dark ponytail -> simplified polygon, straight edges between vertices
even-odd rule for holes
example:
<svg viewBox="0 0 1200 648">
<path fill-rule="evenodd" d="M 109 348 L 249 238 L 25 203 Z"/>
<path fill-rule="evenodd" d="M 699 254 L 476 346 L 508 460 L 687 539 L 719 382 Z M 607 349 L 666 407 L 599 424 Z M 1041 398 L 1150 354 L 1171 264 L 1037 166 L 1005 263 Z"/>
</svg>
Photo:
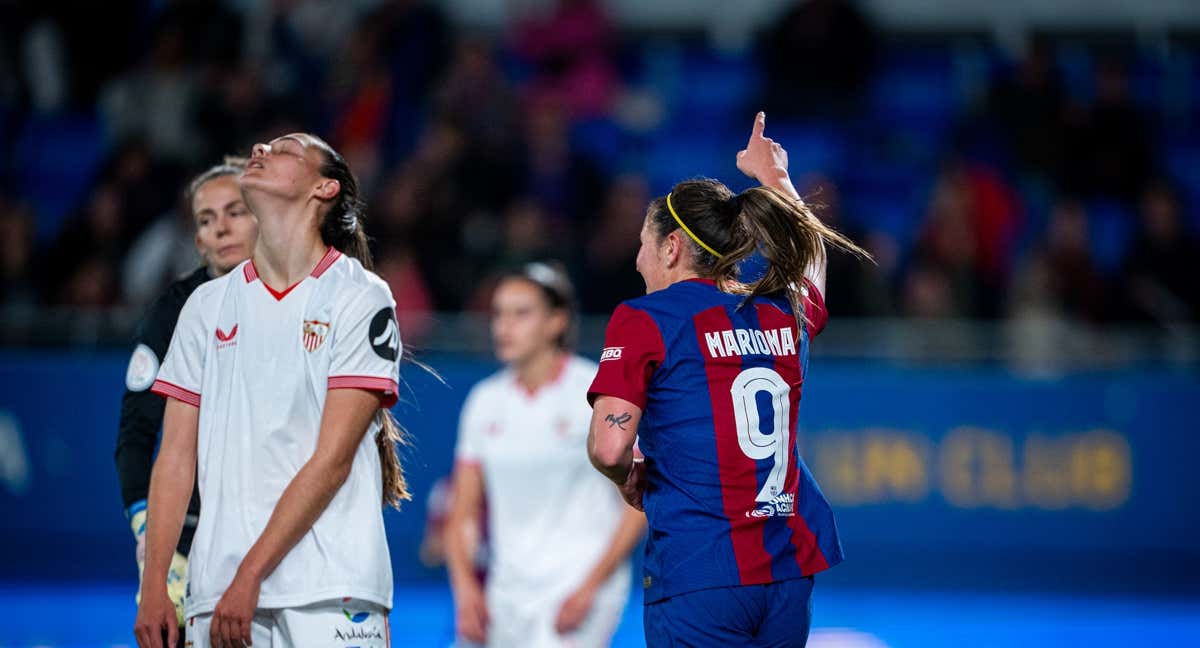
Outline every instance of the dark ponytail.
<svg viewBox="0 0 1200 648">
<path fill-rule="evenodd" d="M 870 254 L 819 220 L 806 203 L 771 187 L 756 187 L 735 195 L 718 180 L 702 179 L 678 183 L 669 195 L 670 206 L 666 197 L 652 201 L 648 215 L 659 238 L 680 227 L 680 221 L 711 250 L 707 250 L 689 236 L 684 238 L 694 260 L 694 270 L 701 276 L 714 279 L 721 290 L 750 297 L 785 292 L 799 323 L 805 322 L 803 278 L 809 267 L 824 261 L 827 244 L 840 248 L 868 260 Z M 766 272 L 758 279 L 748 283 L 740 281 L 737 265 L 757 251 L 767 260 Z"/>
<path fill-rule="evenodd" d="M 365 203 L 359 196 L 358 182 L 344 158 L 325 142 L 315 136 L 310 135 L 324 153 L 324 162 L 319 170 L 320 176 L 338 181 L 340 188 L 323 217 L 320 226 L 320 233 L 324 243 L 359 261 L 364 268 L 370 271 L 374 270 L 373 260 L 364 226 L 365 216 Z"/>
<path fill-rule="evenodd" d="M 360 199 L 358 183 L 344 158 L 320 138 L 310 135 L 324 154 L 324 161 L 319 171 L 320 176 L 338 181 L 340 188 L 323 217 L 320 226 L 320 234 L 324 243 L 357 260 L 368 272 L 375 269 L 364 227 L 365 203 Z M 402 502 L 412 499 L 398 453 L 398 446 L 408 444 L 407 434 L 388 409 L 380 408 L 375 415 L 381 427 L 375 438 L 381 466 L 383 504 L 399 509 Z"/>
</svg>

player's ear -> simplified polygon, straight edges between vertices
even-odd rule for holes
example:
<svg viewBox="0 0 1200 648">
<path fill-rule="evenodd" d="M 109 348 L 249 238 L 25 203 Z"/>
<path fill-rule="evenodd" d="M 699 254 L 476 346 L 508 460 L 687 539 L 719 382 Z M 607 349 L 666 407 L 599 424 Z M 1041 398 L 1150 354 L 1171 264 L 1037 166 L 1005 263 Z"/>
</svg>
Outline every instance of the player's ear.
<svg viewBox="0 0 1200 648">
<path fill-rule="evenodd" d="M 555 338 L 561 337 L 564 333 L 565 334 L 570 324 L 570 317 L 568 312 L 562 308 L 554 308 L 552 311 L 552 319 L 554 323 L 554 329 L 556 332 Z"/>
<path fill-rule="evenodd" d="M 330 200 L 337 196 L 340 190 L 340 182 L 334 179 L 322 178 L 314 189 L 314 195 L 321 200 Z"/>
<path fill-rule="evenodd" d="M 664 239 L 663 250 L 663 256 L 666 267 L 672 268 L 679 264 L 683 248 L 680 230 L 676 229 L 668 234 Z"/>
</svg>

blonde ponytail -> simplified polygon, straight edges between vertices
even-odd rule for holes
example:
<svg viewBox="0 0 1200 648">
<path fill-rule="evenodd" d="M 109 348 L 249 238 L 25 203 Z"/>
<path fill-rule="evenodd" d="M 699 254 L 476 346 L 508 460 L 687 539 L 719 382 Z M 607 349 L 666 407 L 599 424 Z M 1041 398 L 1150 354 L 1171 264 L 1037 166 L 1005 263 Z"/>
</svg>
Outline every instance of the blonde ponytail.
<svg viewBox="0 0 1200 648">
<path fill-rule="evenodd" d="M 783 291 L 787 295 L 798 322 L 805 322 L 804 294 L 803 280 L 809 268 L 826 263 L 826 245 L 842 249 L 863 259 L 871 259 L 871 255 L 852 241 L 822 222 L 802 199 L 794 198 L 775 188 L 759 186 L 748 190 L 738 196 L 739 213 L 738 223 L 750 239 L 744 245 L 746 255 L 756 249 L 767 262 L 767 268 L 762 277 L 747 284 L 718 276 L 718 284 L 727 292 L 755 297 Z"/>
<path fill-rule="evenodd" d="M 375 437 L 380 459 L 382 478 L 382 503 L 386 506 L 391 506 L 399 510 L 402 502 L 412 499 L 398 454 L 398 445 L 407 445 L 406 434 L 389 410 L 380 408 L 377 413 L 381 426 Z"/>
</svg>

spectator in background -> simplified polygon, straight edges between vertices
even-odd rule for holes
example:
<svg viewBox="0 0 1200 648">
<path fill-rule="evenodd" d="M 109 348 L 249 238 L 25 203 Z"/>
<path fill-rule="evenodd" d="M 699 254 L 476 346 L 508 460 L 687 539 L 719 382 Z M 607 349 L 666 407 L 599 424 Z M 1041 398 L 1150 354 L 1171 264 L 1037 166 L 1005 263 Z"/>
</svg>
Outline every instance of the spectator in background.
<svg viewBox="0 0 1200 648">
<path fill-rule="evenodd" d="M 1062 163 L 1063 147 L 1062 134 L 1065 99 L 1061 78 L 1056 67 L 1053 46 L 1044 38 L 1035 38 L 1016 68 L 998 80 L 990 89 L 985 116 L 995 123 L 1017 162 L 1025 172 L 1048 178 L 1057 177 Z"/>
<path fill-rule="evenodd" d="M 195 111 L 196 124 L 210 148 L 216 151 L 247 151 L 250 143 L 260 139 L 259 134 L 298 130 L 307 121 L 300 112 L 311 103 L 299 100 L 284 93 L 272 91 L 272 85 L 265 76 L 267 72 L 256 65 L 244 61 L 227 67 L 213 67 L 203 76 L 202 87 Z M 291 120 L 296 126 L 288 128 L 270 125 L 277 120 Z"/>
<path fill-rule="evenodd" d="M 121 147 L 114 161 L 109 164 L 109 172 L 121 188 L 127 224 L 132 242 L 121 264 L 121 301 L 133 305 L 145 305 L 178 277 L 193 270 L 201 260 L 197 254 L 190 205 L 179 203 L 179 196 L 169 192 L 168 187 L 177 182 L 177 169 L 153 158 L 143 141 L 133 141 Z"/>
<path fill-rule="evenodd" d="M 888 235 L 881 232 L 862 232 L 844 218 L 840 189 L 833 181 L 825 177 L 809 178 L 801 190 L 816 215 L 828 226 L 853 240 L 862 241 L 875 260 L 875 264 L 865 263 L 859 258 L 838 248 L 829 249 L 828 254 L 826 304 L 831 317 L 880 317 L 890 315 L 894 310 L 888 276 L 895 270 L 897 254 L 896 242 Z"/>
<path fill-rule="evenodd" d="M 432 299 L 430 290 L 417 262 L 411 241 L 394 239 L 381 246 L 376 272 L 389 285 L 396 305 L 395 309 L 398 327 L 405 332 L 405 342 L 409 347 L 418 346 L 428 335 L 432 327 Z"/>
<path fill-rule="evenodd" d="M 432 97 L 432 108 L 437 120 L 452 124 L 461 132 L 464 139 L 471 142 L 471 155 L 459 160 L 458 169 L 464 182 L 470 183 L 472 196 L 477 196 L 485 202 L 507 202 L 511 197 L 511 191 L 521 180 L 519 169 L 511 163 L 520 150 L 521 130 L 520 106 L 515 92 L 497 65 L 490 43 L 482 39 L 469 38 L 460 43 L 447 75 Z"/>
<path fill-rule="evenodd" d="M 982 163 L 962 164 L 960 170 L 969 198 L 976 247 L 975 252 L 977 268 L 985 284 L 986 298 L 993 304 L 1007 282 L 1018 234 L 1024 219 L 1019 196 L 996 169 Z M 986 309 L 985 315 L 992 316 L 998 314 L 992 309 Z"/>
<path fill-rule="evenodd" d="M 382 50 L 384 36 L 382 25 L 365 15 L 345 43 L 329 77 L 326 101 L 333 110 L 331 129 L 333 144 L 343 151 L 348 163 L 357 169 L 365 187 L 370 189 L 380 170 L 381 154 L 379 147 L 387 127 L 388 117 L 393 101 L 393 85 Z"/>
<path fill-rule="evenodd" d="M 904 311 L 913 316 L 971 317 L 983 314 L 986 310 L 984 291 L 985 282 L 980 267 L 978 236 L 973 198 L 967 174 L 961 166 L 954 165 L 945 170 L 935 183 L 926 212 L 925 221 L 913 252 L 912 268 L 903 285 Z"/>
<path fill-rule="evenodd" d="M 189 209 L 182 208 L 168 211 L 138 236 L 125 256 L 122 266 L 121 288 L 123 300 L 126 304 L 138 306 L 146 305 L 161 292 L 163 287 L 196 267 L 202 261 L 197 254 L 194 239 L 195 226 Z"/>
<path fill-rule="evenodd" d="M 1100 323 L 1106 318 L 1106 285 L 1103 277 L 1092 258 L 1089 246 L 1088 218 L 1082 204 L 1072 199 L 1060 199 L 1053 209 L 1049 226 L 1043 241 L 1039 243 L 1018 272 L 1012 288 L 1010 310 L 1016 318 L 1036 316 L 1077 322 Z"/>
<path fill-rule="evenodd" d="M 162 24 L 181 28 L 187 61 L 196 68 L 207 73 L 209 68 L 227 69 L 242 60 L 243 30 L 243 16 L 229 7 L 227 2 L 206 0 L 168 0 L 157 20 Z"/>
<path fill-rule="evenodd" d="M 528 197 L 513 201 L 505 211 L 503 219 L 503 238 L 498 260 L 493 265 L 502 267 L 517 266 L 550 256 L 562 245 L 563 239 L 556 236 L 546 211 L 538 201 Z"/>
<path fill-rule="evenodd" d="M 93 112 L 98 94 L 106 82 L 127 68 L 144 43 L 144 7 L 134 2 L 81 3 L 77 2 L 4 2 L 0 8 L 0 47 L 11 49 L 14 62 L 20 61 L 20 73 L 33 108 L 47 114 L 63 108 Z M 66 97 L 58 94 L 65 89 Z"/>
<path fill-rule="evenodd" d="M 181 162 L 198 163 L 197 155 L 206 155 L 205 147 L 199 146 L 193 116 L 200 89 L 196 72 L 186 64 L 186 29 L 182 25 L 166 24 L 152 34 L 150 48 L 141 64 L 114 80 L 104 88 L 100 102 L 101 111 L 110 139 L 117 141 L 144 137 L 156 155 Z"/>
<path fill-rule="evenodd" d="M 568 138 L 568 116 L 559 102 L 551 99 L 530 100 L 526 106 L 524 183 L 527 193 L 538 201 L 545 209 L 549 218 L 550 236 L 571 237 L 576 226 L 581 223 L 592 222 L 603 195 L 603 180 L 600 172 L 589 159 L 573 151 Z"/>
<path fill-rule="evenodd" d="M 0 194 L 0 306 L 9 307 L 19 306 L 26 307 L 34 306 L 38 302 L 37 287 L 34 281 L 35 274 L 33 264 L 34 238 L 33 216 L 28 207 Z"/>
<path fill-rule="evenodd" d="M 96 185 L 81 211 L 67 222 L 47 255 L 48 301 L 53 304 L 86 308 L 113 307 L 118 301 L 119 268 L 125 249 L 128 232 L 124 203 L 118 187 L 112 181 Z"/>
<path fill-rule="evenodd" d="M 100 181 L 113 183 L 120 193 L 125 209 L 124 215 L 131 233 L 140 231 L 165 211 L 177 207 L 178 195 L 173 189 L 181 184 L 185 178 L 181 167 L 154 155 L 146 141 L 141 139 L 134 139 L 119 144 L 101 171 Z"/>
<path fill-rule="evenodd" d="M 645 216 L 645 207 L 650 201 L 649 188 L 643 175 L 626 174 L 618 177 L 609 185 L 596 226 L 588 235 L 584 245 L 584 257 L 586 264 L 586 279 L 581 290 L 582 310 L 588 313 L 609 313 L 622 301 L 645 290 L 645 283 L 634 266 L 640 243 L 640 233 Z"/>
<path fill-rule="evenodd" d="M 1196 280 L 1195 264 L 1200 257 L 1200 244 L 1181 219 L 1178 195 L 1169 184 L 1160 180 L 1151 184 L 1142 195 L 1140 212 L 1141 220 L 1139 233 L 1125 262 L 1122 274 L 1129 283 L 1128 293 L 1131 303 L 1131 316 L 1164 324 L 1200 320 L 1200 284 Z"/>
<path fill-rule="evenodd" d="M 465 140 L 460 130 L 449 122 L 437 119 L 427 127 L 412 158 L 403 164 L 387 178 L 376 200 L 380 207 L 378 222 L 383 240 L 421 241 L 413 251 L 432 292 L 433 305 L 439 310 L 455 310 L 461 306 L 468 291 L 474 288 L 463 278 L 481 276 L 487 255 L 494 253 L 499 236 L 495 215 L 483 213 L 484 204 L 491 204 L 470 178 L 463 174 Z M 491 179 L 482 179 L 485 186 Z"/>
<path fill-rule="evenodd" d="M 925 319 L 934 318 L 955 318 L 964 317 L 960 300 L 960 295 L 956 294 L 951 278 L 945 269 L 927 261 L 918 261 L 908 271 L 903 281 L 902 290 L 902 313 L 904 317 Z"/>
<path fill-rule="evenodd" d="M 379 7 L 369 14 L 367 19 L 377 22 L 381 37 L 379 49 L 387 68 L 391 90 L 391 99 L 385 119 L 384 139 L 381 143 L 384 164 L 391 165 L 399 161 L 399 156 L 411 150 L 419 132 L 419 124 L 426 110 L 426 104 L 445 73 L 453 48 L 453 41 L 447 21 L 438 4 L 427 0 L 385 0 Z"/>
<path fill-rule="evenodd" d="M 930 270 L 944 273 L 952 288 L 955 315 L 961 317 L 994 317 L 998 315 L 997 302 L 1008 282 L 1010 260 L 1023 218 L 1018 197 L 1000 174 L 987 165 L 956 160 L 950 162 L 937 178 L 927 211 L 925 226 L 913 255 Z"/>
<path fill-rule="evenodd" d="M 774 26 L 764 37 L 762 58 L 766 82 L 766 111 L 778 117 L 844 117 L 857 107 L 858 99 L 864 95 L 874 69 L 876 52 L 875 30 L 868 17 L 850 0 L 806 0 L 796 4 L 781 17 L 773 22 Z"/>
<path fill-rule="evenodd" d="M 533 67 L 534 73 L 529 89 L 532 99 L 547 98 L 561 102 L 573 118 L 601 116 L 607 114 L 621 83 L 613 59 L 613 27 L 601 3 L 594 0 L 559 0 L 552 13 L 546 17 L 524 16 L 516 25 L 513 46 L 518 56 Z"/>
<path fill-rule="evenodd" d="M 1062 184 L 1066 192 L 1087 197 L 1109 197 L 1132 203 L 1137 199 L 1153 173 L 1155 153 L 1152 147 L 1152 132 L 1147 118 L 1134 103 L 1130 94 L 1128 73 L 1124 62 L 1114 57 L 1105 57 L 1096 67 L 1096 98 L 1090 109 L 1069 111 L 1066 134 L 1067 161 L 1063 168 Z"/>
</svg>

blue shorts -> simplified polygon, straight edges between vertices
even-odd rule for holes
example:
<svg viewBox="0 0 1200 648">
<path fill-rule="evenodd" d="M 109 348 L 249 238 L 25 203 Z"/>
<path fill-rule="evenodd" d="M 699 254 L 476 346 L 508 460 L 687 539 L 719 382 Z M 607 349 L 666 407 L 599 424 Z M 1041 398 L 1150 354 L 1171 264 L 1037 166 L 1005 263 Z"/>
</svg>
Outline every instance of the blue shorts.
<svg viewBox="0 0 1200 648">
<path fill-rule="evenodd" d="M 752 646 L 779 648 L 802 648 L 807 642 L 811 619 L 811 595 L 814 582 L 812 576 L 757 585 L 723 587 L 685 593 L 646 605 L 644 609 L 644 624 L 646 645 L 651 648 L 717 647 Z"/>
</svg>

